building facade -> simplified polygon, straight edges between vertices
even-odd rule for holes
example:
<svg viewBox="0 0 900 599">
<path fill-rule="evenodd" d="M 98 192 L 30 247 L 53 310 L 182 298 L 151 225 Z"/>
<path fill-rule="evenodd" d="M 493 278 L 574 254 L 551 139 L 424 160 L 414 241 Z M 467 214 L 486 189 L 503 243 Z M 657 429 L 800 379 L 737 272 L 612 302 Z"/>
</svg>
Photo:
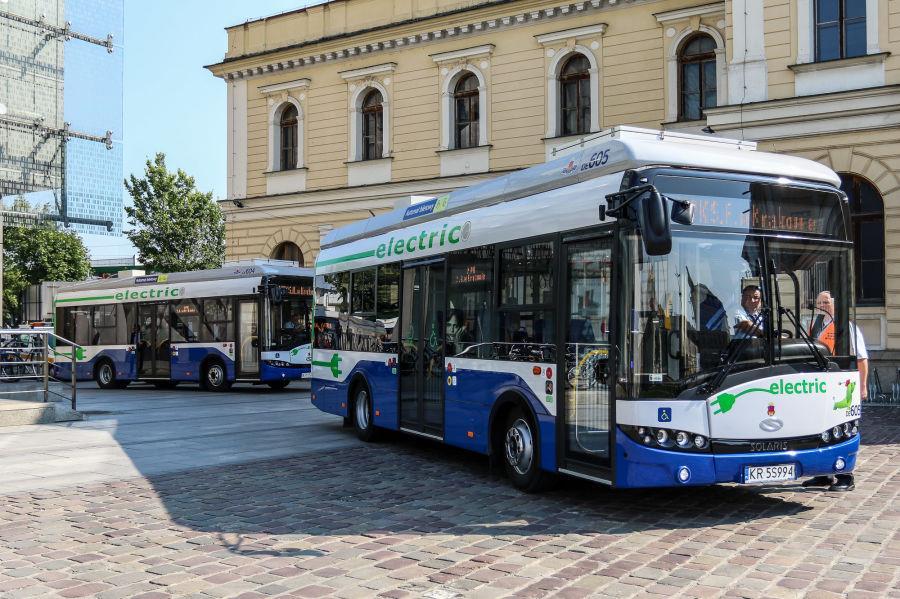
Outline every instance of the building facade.
<svg viewBox="0 0 900 599">
<path fill-rule="evenodd" d="M 103 234 L 121 236 L 124 214 L 124 164 L 123 141 L 124 131 L 123 92 L 124 58 L 124 0 L 65 0 L 66 19 L 75 30 L 97 38 L 112 36 L 113 50 L 92 44 L 80 43 L 67 45 L 65 59 L 65 118 L 72 128 L 101 137 L 111 132 L 111 147 L 84 139 L 72 139 L 68 142 L 66 156 L 67 188 L 67 206 L 70 216 L 113 222 L 111 231 L 102 225 L 76 224 L 72 227 L 80 233 Z"/>
<path fill-rule="evenodd" d="M 229 258 L 278 257 L 314 264 L 321 233 L 421 196 L 432 196 L 537 163 L 603 129 L 620 124 L 715 134 L 758 141 L 761 149 L 798 155 L 822 162 L 840 173 L 850 200 L 855 241 L 857 317 L 882 381 L 889 391 L 900 356 L 900 200 L 900 4 L 894 0 L 731 0 L 708 3 L 674 0 L 585 0 L 561 3 L 544 0 L 339 0 L 227 28 L 228 48 L 223 61 L 206 68 L 226 83 L 228 124 L 227 250 Z"/>
</svg>

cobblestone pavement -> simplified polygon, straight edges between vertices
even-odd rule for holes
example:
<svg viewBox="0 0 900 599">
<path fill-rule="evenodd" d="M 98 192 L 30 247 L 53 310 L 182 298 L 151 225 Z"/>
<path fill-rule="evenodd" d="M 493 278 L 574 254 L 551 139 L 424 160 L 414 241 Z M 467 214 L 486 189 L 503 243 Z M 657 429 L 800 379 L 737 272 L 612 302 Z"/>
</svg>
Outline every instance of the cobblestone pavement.
<svg viewBox="0 0 900 599">
<path fill-rule="evenodd" d="M 489 471 L 485 459 L 405 438 L 364 447 L 354 446 L 296 457 L 0 496 L 0 597 L 36 597 L 300 597 L 579 597 L 587 596 L 900 597 L 900 412 L 869 407 L 863 417 L 864 444 L 854 493 L 835 494 L 793 486 L 734 487 L 616 492 L 572 480 L 546 495 L 522 495 Z"/>
</svg>

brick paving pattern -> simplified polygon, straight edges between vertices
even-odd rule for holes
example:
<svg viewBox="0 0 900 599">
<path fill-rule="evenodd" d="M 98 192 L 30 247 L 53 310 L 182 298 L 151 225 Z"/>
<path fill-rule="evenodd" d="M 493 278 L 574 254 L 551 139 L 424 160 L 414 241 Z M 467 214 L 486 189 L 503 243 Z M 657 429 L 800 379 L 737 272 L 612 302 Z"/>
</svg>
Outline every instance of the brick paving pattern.
<svg viewBox="0 0 900 599">
<path fill-rule="evenodd" d="M 400 440 L 309 457 L 275 460 L 0 497 L 0 597 L 198 598 L 355 597 L 623 597 L 900 597 L 900 410 L 868 408 L 863 418 L 864 444 L 854 493 L 835 494 L 794 485 L 751 488 L 730 485 L 709 488 L 617 491 L 573 481 L 543 495 L 522 495 L 489 470 L 483 458 L 414 441 Z"/>
</svg>

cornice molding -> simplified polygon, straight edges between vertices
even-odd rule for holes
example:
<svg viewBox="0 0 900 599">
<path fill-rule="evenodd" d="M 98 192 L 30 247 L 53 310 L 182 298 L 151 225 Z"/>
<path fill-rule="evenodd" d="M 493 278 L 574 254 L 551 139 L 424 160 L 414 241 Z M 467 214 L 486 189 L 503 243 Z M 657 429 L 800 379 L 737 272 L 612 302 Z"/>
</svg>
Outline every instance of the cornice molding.
<svg viewBox="0 0 900 599">
<path fill-rule="evenodd" d="M 551 44 L 560 41 L 565 40 L 595 36 L 604 34 L 608 27 L 607 23 L 599 23 L 599 24 L 537 35 L 533 36 L 540 45 Z"/>
<path fill-rule="evenodd" d="M 653 13 L 657 21 L 662 24 L 675 21 L 688 19 L 697 16 L 704 17 L 724 15 L 726 12 L 726 1 L 712 3 L 657 13 Z"/>
<path fill-rule="evenodd" d="M 748 138 L 759 139 L 769 139 L 852 131 L 895 126 L 900 122 L 900 85 L 891 85 L 883 87 L 796 97 L 739 105 L 731 105 L 705 110 L 707 124 L 717 132 L 721 132 L 743 129 Z"/>
<path fill-rule="evenodd" d="M 384 73 L 392 73 L 395 71 L 397 64 L 392 62 L 350 70 L 340 71 L 338 74 L 346 81 L 365 78 Z"/>
<path fill-rule="evenodd" d="M 359 43 L 328 51 L 296 56 L 284 57 L 285 50 L 276 49 L 266 53 L 266 57 L 255 56 L 247 57 L 245 61 L 269 60 L 264 66 L 240 67 L 235 64 L 244 61 L 239 58 L 235 60 L 207 66 L 213 73 L 227 81 L 238 79 L 246 79 L 284 72 L 290 72 L 315 64 L 338 61 L 393 50 L 407 46 L 420 45 L 457 37 L 461 38 L 525 25 L 561 21 L 570 16 L 581 16 L 606 10 L 646 3 L 653 0 L 578 0 L 546 8 L 524 11 L 503 16 L 484 18 L 436 29 L 428 28 L 423 21 L 421 31 L 371 42 Z M 279 54 L 283 57 L 276 59 L 267 57 Z"/>
<path fill-rule="evenodd" d="M 459 60 L 465 58 L 469 58 L 491 54 L 495 48 L 495 44 L 487 44 L 469 48 L 433 54 L 429 55 L 435 63 Z"/>
<path fill-rule="evenodd" d="M 256 89 L 263 95 L 267 94 L 294 89 L 308 88 L 310 84 L 310 79 L 304 78 L 282 83 L 260 86 Z"/>
</svg>

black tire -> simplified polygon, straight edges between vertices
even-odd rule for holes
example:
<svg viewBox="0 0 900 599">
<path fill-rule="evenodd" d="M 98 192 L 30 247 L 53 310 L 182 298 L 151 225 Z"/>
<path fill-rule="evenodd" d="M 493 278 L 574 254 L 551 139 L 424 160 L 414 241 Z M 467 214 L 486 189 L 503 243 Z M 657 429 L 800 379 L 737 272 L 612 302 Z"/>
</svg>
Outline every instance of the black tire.
<svg viewBox="0 0 900 599">
<path fill-rule="evenodd" d="M 288 380 L 281 380 L 277 381 L 273 381 L 267 382 L 267 385 L 274 390 L 280 390 L 284 389 L 289 385 L 290 381 Z"/>
<path fill-rule="evenodd" d="M 112 362 L 107 359 L 103 359 L 94 367 L 94 379 L 100 389 L 107 390 L 122 388 L 120 385 L 121 381 L 116 380 L 115 368 Z"/>
<path fill-rule="evenodd" d="M 554 480 L 553 475 L 540 469 L 540 446 L 536 427 L 531 417 L 519 407 L 515 407 L 508 415 L 498 438 L 500 455 L 506 474 L 517 489 L 529 493 L 539 492 L 551 486 Z"/>
<path fill-rule="evenodd" d="M 365 442 L 372 442 L 376 440 L 377 436 L 377 430 L 374 424 L 371 395 L 368 388 L 365 384 L 359 384 L 354 388 L 353 399 L 351 405 L 351 415 L 354 428 L 359 439 Z"/>
<path fill-rule="evenodd" d="M 205 390 L 219 392 L 227 391 L 231 387 L 231 383 L 227 379 L 227 371 L 223 363 L 217 360 L 214 360 L 207 363 L 203 369 L 201 381 L 201 385 Z"/>
</svg>

